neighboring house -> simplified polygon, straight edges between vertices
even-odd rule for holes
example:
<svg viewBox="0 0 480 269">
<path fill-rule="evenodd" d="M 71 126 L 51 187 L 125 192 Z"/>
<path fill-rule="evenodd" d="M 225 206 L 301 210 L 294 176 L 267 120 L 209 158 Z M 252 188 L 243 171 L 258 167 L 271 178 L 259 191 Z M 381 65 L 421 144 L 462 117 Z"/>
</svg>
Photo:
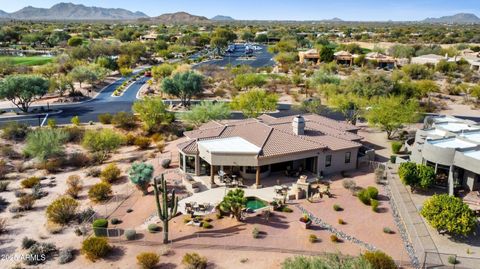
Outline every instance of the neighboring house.
<svg viewBox="0 0 480 269">
<path fill-rule="evenodd" d="M 219 121 L 213 121 L 205 124 L 196 130 L 183 133 L 190 140 L 178 145 L 180 169 L 186 173 L 198 176 L 210 176 L 212 185 L 216 174 L 221 170 L 225 172 L 238 174 L 245 179 L 255 179 L 257 187 L 261 187 L 261 179 L 273 172 L 284 172 L 288 169 L 292 170 L 309 171 L 319 176 L 321 175 L 356 169 L 362 137 L 357 135 L 358 127 L 317 115 L 310 114 L 302 116 L 292 116 L 276 118 L 268 115 L 263 115 L 256 119 Z"/>
<path fill-rule="evenodd" d="M 352 55 L 350 52 L 344 51 L 339 51 L 334 53 L 334 58 L 338 65 L 347 65 L 352 66 L 354 62 L 354 59 L 356 55 Z"/>
<path fill-rule="evenodd" d="M 390 56 L 377 52 L 369 52 L 371 53 L 367 53 L 365 57 L 365 61 L 368 62 L 372 63 L 378 67 L 378 68 L 387 69 L 394 69 L 396 66 L 396 59 Z"/>
<path fill-rule="evenodd" d="M 480 190 L 480 125 L 472 121 L 457 118 L 449 116 L 439 116 L 435 117 L 427 117 L 425 121 L 425 128 L 418 130 L 414 142 L 407 146 L 411 153 L 411 161 L 424 164 L 434 167 L 437 174 L 437 185 L 447 187 L 452 196 L 455 192 L 456 188 L 468 189 L 470 191 Z"/>
<path fill-rule="evenodd" d="M 141 41 L 156 41 L 158 38 L 158 34 L 154 33 L 151 33 L 144 35 L 139 38 Z"/>
<path fill-rule="evenodd" d="M 434 54 L 426 54 L 428 55 L 423 55 L 416 57 L 412 57 L 411 59 L 411 63 L 414 64 L 425 64 L 436 65 L 442 60 L 448 60 L 448 57 L 443 56 Z"/>
<path fill-rule="evenodd" d="M 307 61 L 313 61 L 318 64 L 320 61 L 320 57 L 319 53 L 317 49 L 309 49 L 311 50 L 304 51 L 300 51 L 298 54 L 300 63 L 304 63 Z"/>
</svg>

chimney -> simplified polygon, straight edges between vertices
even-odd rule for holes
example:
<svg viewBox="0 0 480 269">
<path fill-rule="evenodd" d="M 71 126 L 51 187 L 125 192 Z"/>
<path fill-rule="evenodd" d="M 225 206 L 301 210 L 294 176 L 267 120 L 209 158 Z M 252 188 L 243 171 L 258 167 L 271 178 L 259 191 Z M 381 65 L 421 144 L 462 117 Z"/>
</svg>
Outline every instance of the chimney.
<svg viewBox="0 0 480 269">
<path fill-rule="evenodd" d="M 299 115 L 295 117 L 294 118 L 292 122 L 293 132 L 296 135 L 304 135 L 305 125 L 305 120 L 301 115 Z"/>
</svg>

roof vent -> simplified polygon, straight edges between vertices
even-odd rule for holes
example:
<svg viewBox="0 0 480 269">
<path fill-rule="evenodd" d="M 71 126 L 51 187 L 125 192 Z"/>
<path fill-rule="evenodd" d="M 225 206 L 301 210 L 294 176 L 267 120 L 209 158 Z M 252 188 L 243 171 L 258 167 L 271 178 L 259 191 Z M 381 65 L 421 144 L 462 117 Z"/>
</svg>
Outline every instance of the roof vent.
<svg viewBox="0 0 480 269">
<path fill-rule="evenodd" d="M 305 127 L 305 120 L 302 115 L 297 115 L 299 116 L 294 117 L 292 122 L 293 132 L 296 135 L 304 135 Z"/>
</svg>

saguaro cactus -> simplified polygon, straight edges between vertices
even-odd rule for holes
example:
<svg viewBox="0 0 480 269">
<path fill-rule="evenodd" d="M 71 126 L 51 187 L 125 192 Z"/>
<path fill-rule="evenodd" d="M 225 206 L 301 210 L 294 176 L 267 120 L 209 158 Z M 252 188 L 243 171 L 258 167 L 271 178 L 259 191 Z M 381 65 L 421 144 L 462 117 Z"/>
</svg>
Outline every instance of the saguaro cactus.
<svg viewBox="0 0 480 269">
<path fill-rule="evenodd" d="M 163 173 L 160 178 L 160 182 L 158 182 L 158 177 L 154 177 L 154 190 L 156 201 L 158 215 L 160 219 L 163 223 L 163 235 L 164 233 L 163 243 L 166 244 L 168 243 L 168 230 L 169 232 L 168 224 L 171 219 L 177 214 L 178 202 L 178 198 L 175 194 L 175 190 L 171 190 L 171 200 L 173 204 L 170 204 L 170 208 L 169 206 L 167 185 L 163 175 Z M 160 202 L 160 194 L 162 198 Z"/>
</svg>

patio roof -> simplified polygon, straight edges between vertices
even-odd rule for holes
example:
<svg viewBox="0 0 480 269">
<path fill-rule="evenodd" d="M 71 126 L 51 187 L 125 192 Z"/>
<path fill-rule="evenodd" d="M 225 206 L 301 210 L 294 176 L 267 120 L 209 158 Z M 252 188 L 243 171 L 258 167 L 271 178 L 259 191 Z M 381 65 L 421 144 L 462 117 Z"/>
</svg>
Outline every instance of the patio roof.
<svg viewBox="0 0 480 269">
<path fill-rule="evenodd" d="M 228 137 L 230 138 L 225 138 L 199 141 L 197 142 L 199 146 L 203 147 L 211 153 L 215 153 L 242 154 L 259 154 L 262 149 L 240 137 Z"/>
</svg>

